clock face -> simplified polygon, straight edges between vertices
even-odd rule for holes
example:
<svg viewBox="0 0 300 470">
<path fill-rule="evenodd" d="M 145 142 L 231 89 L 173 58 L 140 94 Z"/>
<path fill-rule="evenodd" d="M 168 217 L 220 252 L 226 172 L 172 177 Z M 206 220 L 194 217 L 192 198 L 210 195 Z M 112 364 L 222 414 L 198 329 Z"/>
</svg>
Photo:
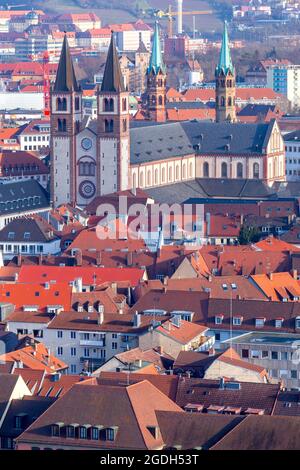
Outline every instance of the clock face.
<svg viewBox="0 0 300 470">
<path fill-rule="evenodd" d="M 81 143 L 81 145 L 84 150 L 88 150 L 92 147 L 92 143 L 91 139 L 87 138 L 84 138 Z"/>
<path fill-rule="evenodd" d="M 81 183 L 79 187 L 79 192 L 82 197 L 86 199 L 92 198 L 95 194 L 96 190 L 94 183 L 90 181 L 86 180 L 82 182 Z"/>
</svg>

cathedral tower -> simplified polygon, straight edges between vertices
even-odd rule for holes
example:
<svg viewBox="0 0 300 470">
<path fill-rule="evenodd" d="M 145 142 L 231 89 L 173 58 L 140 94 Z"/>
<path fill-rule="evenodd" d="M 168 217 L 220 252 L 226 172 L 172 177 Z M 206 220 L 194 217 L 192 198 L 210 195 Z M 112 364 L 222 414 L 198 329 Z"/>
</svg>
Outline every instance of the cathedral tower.
<svg viewBox="0 0 300 470">
<path fill-rule="evenodd" d="M 98 127 L 97 176 L 98 184 L 97 191 L 98 195 L 107 194 L 113 192 L 125 190 L 130 187 L 130 144 L 129 121 L 129 94 L 125 87 L 114 39 L 113 34 L 112 35 L 108 53 L 101 88 L 98 93 Z"/>
<path fill-rule="evenodd" d="M 147 88 L 146 92 L 147 98 L 147 110 L 148 118 L 154 121 L 161 122 L 166 121 L 166 68 L 162 56 L 158 24 L 156 21 L 151 56 L 149 66 L 147 70 Z"/>
<path fill-rule="evenodd" d="M 219 63 L 215 70 L 216 90 L 216 122 L 236 122 L 235 96 L 235 69 L 232 63 L 229 45 L 227 26 L 226 21 L 224 24 L 224 30 L 221 48 Z"/>
<path fill-rule="evenodd" d="M 50 145 L 51 163 L 51 196 L 52 202 L 55 207 L 64 203 L 76 204 L 76 136 L 80 130 L 80 125 L 82 118 L 82 95 L 81 90 L 77 82 L 66 36 L 65 34 L 55 84 L 51 91 L 51 141 Z"/>
</svg>

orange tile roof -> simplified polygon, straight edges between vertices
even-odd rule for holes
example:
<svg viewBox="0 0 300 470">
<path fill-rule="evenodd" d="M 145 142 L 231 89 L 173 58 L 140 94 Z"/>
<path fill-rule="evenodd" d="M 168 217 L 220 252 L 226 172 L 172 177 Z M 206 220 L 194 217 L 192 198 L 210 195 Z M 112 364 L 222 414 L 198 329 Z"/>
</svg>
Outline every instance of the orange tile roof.
<svg viewBox="0 0 300 470">
<path fill-rule="evenodd" d="M 300 248 L 290 243 L 288 243 L 275 237 L 271 236 L 268 237 L 256 243 L 254 246 L 260 250 L 267 251 L 278 251 L 285 252 L 283 251 L 292 252 L 299 252 Z"/>
<path fill-rule="evenodd" d="M 0 360 L 5 361 L 20 361 L 23 363 L 23 367 L 31 369 L 40 370 L 44 370 L 48 373 L 66 369 L 68 367 L 63 361 L 59 360 L 49 352 L 47 348 L 41 343 L 36 343 L 36 346 L 28 346 L 21 349 L 4 354 L 0 356 Z"/>
<path fill-rule="evenodd" d="M 16 310 L 22 309 L 23 305 L 37 305 L 40 312 L 45 312 L 47 305 L 62 305 L 64 310 L 70 310 L 71 304 L 71 297 L 72 287 L 66 282 L 57 282 L 54 284 L 49 284 L 49 288 L 45 288 L 45 278 L 44 283 L 35 282 L 30 279 L 30 274 L 24 277 L 24 281 L 20 281 L 16 283 L 10 283 L 0 284 L 0 302 L 5 302 L 12 303 L 15 307 Z M 0 268 L 0 277 L 2 270 L 4 268 Z"/>
<path fill-rule="evenodd" d="M 203 334 L 207 331 L 207 327 L 190 322 L 183 320 L 181 320 L 179 328 L 173 324 L 172 320 L 168 320 L 162 325 L 157 328 L 157 331 L 170 338 L 184 345 L 188 343 L 198 336 Z"/>
<path fill-rule="evenodd" d="M 70 282 L 81 277 L 84 285 L 99 285 L 106 282 L 130 281 L 132 285 L 137 285 L 144 276 L 144 271 L 136 268 L 108 268 L 86 267 L 53 266 L 29 266 L 23 265 L 20 270 L 19 277 L 19 282 L 26 282 L 29 278 L 32 282 L 39 283 L 54 280 L 57 282 Z"/>
<path fill-rule="evenodd" d="M 269 275 L 264 274 L 254 275 L 250 277 L 259 287 L 265 294 L 269 298 L 273 301 L 282 301 L 284 297 L 288 301 L 293 300 L 293 297 L 300 297 L 300 288 L 299 281 L 293 278 L 290 273 L 286 272 L 281 272 L 277 273 L 272 273 Z"/>
<path fill-rule="evenodd" d="M 209 119 L 211 120 L 215 120 L 215 114 L 216 116 L 215 109 L 213 108 L 198 108 L 194 109 L 168 109 L 167 112 L 167 120 L 172 121 L 183 121 L 195 119 L 201 120 L 205 120 Z"/>
</svg>

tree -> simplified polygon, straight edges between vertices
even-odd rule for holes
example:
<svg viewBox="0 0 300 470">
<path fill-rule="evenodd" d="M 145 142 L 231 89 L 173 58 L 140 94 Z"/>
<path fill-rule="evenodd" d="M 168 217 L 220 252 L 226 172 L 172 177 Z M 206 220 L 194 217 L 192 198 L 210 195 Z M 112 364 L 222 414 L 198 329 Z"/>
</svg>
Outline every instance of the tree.
<svg viewBox="0 0 300 470">
<path fill-rule="evenodd" d="M 259 239 L 259 232 L 257 228 L 258 227 L 243 225 L 242 226 L 239 234 L 238 241 L 240 245 L 246 245 L 248 244 L 257 242 Z"/>
</svg>

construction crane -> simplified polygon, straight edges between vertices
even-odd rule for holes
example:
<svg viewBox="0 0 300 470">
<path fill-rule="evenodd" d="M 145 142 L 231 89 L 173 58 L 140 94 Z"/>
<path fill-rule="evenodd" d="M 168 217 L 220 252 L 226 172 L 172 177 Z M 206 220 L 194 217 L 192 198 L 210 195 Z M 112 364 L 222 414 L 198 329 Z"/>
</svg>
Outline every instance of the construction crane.
<svg viewBox="0 0 300 470">
<path fill-rule="evenodd" d="M 157 10 L 153 13 L 156 18 L 167 18 L 168 20 L 168 37 L 172 37 L 173 35 L 173 25 L 174 17 L 175 17 L 182 14 L 183 15 L 191 15 L 195 16 L 200 15 L 208 15 L 213 13 L 213 11 L 211 10 L 206 10 L 186 11 L 182 12 L 178 11 L 172 11 L 172 7 L 170 4 L 167 11 L 159 10 Z"/>
</svg>

